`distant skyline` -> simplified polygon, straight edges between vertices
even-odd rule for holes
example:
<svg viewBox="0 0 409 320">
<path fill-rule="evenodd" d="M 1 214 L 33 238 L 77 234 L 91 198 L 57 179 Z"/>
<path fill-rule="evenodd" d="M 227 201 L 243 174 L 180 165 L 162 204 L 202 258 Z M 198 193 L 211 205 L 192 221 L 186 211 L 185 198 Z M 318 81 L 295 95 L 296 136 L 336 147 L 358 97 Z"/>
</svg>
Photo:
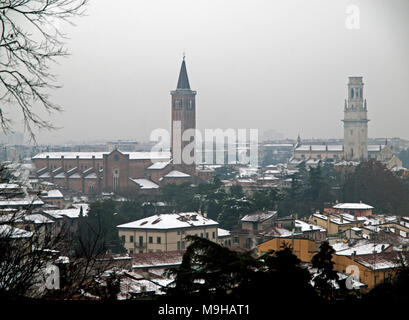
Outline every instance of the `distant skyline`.
<svg viewBox="0 0 409 320">
<path fill-rule="evenodd" d="M 170 129 L 170 91 L 175 89 L 183 52 L 186 52 L 186 62 L 191 88 L 197 91 L 197 129 L 214 128 L 258 128 L 261 136 L 265 130 L 273 130 L 295 140 L 298 134 L 305 138 L 343 138 L 342 124 L 344 100 L 347 96 L 347 76 L 363 76 L 365 97 L 368 101 L 369 137 L 399 137 L 409 139 L 409 58 L 409 0 L 328 1 L 322 0 L 305 1 L 299 0 L 280 1 L 242 0 L 209 1 L 201 0 L 121 0 L 117 1 L 99 0 L 90 2 L 86 16 L 76 20 L 76 26 L 61 27 L 68 35 L 67 47 L 72 56 L 60 61 L 54 69 L 63 88 L 51 92 L 54 101 L 64 107 L 64 112 L 49 117 L 60 130 L 50 132 L 42 131 L 37 134 L 38 144 L 124 139 L 148 140 L 150 132 L 157 128 Z M 356 5 L 360 10 L 360 30 L 350 30 L 345 27 L 347 5 Z M 18 115 L 7 109 L 15 120 L 14 131 L 20 131 Z"/>
</svg>

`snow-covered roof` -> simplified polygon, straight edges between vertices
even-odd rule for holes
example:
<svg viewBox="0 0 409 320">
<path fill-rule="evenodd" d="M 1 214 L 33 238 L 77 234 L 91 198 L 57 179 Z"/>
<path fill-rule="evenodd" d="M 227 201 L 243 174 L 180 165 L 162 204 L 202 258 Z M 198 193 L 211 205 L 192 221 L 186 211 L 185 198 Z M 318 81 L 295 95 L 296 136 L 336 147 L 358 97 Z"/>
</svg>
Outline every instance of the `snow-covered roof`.
<svg viewBox="0 0 409 320">
<path fill-rule="evenodd" d="M 219 228 L 217 229 L 218 237 L 221 237 L 230 236 L 230 232 L 231 231 L 227 230 L 221 228 Z"/>
<path fill-rule="evenodd" d="M 196 212 L 186 212 L 184 213 L 160 214 L 152 216 L 135 221 L 123 224 L 117 226 L 117 228 L 134 229 L 160 229 L 162 230 L 180 228 L 185 228 L 207 226 L 216 226 L 219 224 L 215 221 L 204 217 Z"/>
<path fill-rule="evenodd" d="M 81 175 L 79 173 L 75 173 L 71 175 L 70 174 L 69 178 L 81 178 Z"/>
<path fill-rule="evenodd" d="M 304 232 L 310 231 L 312 230 L 316 231 L 317 230 L 321 231 L 325 231 L 327 230 L 323 228 L 316 225 L 310 224 L 300 220 L 295 220 L 295 226 L 301 228 L 301 231 Z"/>
<path fill-rule="evenodd" d="M 359 165 L 359 162 L 353 161 L 347 161 L 343 160 L 343 161 L 338 162 L 333 165 L 338 166 L 355 166 Z"/>
<path fill-rule="evenodd" d="M 32 236 L 33 234 L 32 232 L 17 228 L 7 225 L 0 225 L 0 237 L 9 238 L 28 238 Z"/>
<path fill-rule="evenodd" d="M 137 184 L 140 188 L 141 189 L 158 189 L 159 187 L 160 186 L 151 181 L 147 179 L 136 179 L 128 178 L 132 181 Z"/>
<path fill-rule="evenodd" d="M 170 162 L 171 161 L 159 161 L 152 164 L 152 165 L 147 168 L 147 169 L 154 170 L 164 169 Z"/>
<path fill-rule="evenodd" d="M 333 152 L 342 152 L 343 150 L 343 145 L 311 145 L 307 144 L 309 145 L 301 145 L 294 150 L 299 151 L 325 151 L 327 150 Z"/>
<path fill-rule="evenodd" d="M 0 199 L 0 207 L 15 206 L 20 206 L 39 205 L 43 205 L 44 203 L 43 201 L 36 197 L 25 197 L 27 198 L 22 198 L 16 199 L 18 198 L 12 199 Z"/>
<path fill-rule="evenodd" d="M 0 183 L 0 190 L 9 189 L 17 189 L 21 187 L 17 184 L 11 183 Z"/>
<path fill-rule="evenodd" d="M 183 178 L 190 177 L 190 175 L 176 170 L 174 170 L 170 172 L 163 177 L 167 178 Z"/>
<path fill-rule="evenodd" d="M 45 153 L 40 153 L 34 156 L 33 159 L 46 159 L 48 155 L 49 159 L 61 159 L 62 155 L 66 159 L 76 159 L 78 155 L 79 159 L 91 159 L 95 156 L 95 159 L 103 159 L 103 156 L 111 153 L 109 152 L 43 152 Z M 170 152 L 120 152 L 125 155 L 129 155 L 129 159 L 134 160 L 144 160 L 148 159 L 165 160 L 170 160 Z"/>
<path fill-rule="evenodd" d="M 338 209 L 353 210 L 364 210 L 373 209 L 373 207 L 369 205 L 362 203 L 340 203 L 338 204 L 333 206 L 334 209 Z"/>
<path fill-rule="evenodd" d="M 56 190 L 51 190 L 47 191 L 47 194 L 45 195 L 40 196 L 44 199 L 55 198 L 63 198 L 63 195 L 60 190 L 54 189 Z"/>
<path fill-rule="evenodd" d="M 97 177 L 96 173 L 94 172 L 91 173 L 85 176 L 85 179 L 96 179 Z"/>
<path fill-rule="evenodd" d="M 361 240 L 356 243 L 352 245 L 342 242 L 333 244 L 332 246 L 336 252 L 337 255 L 350 256 L 354 254 L 359 255 L 370 254 L 374 252 L 380 253 L 384 251 L 392 245 L 385 243 L 379 244 L 375 244 L 375 245 L 367 240 Z"/>
<path fill-rule="evenodd" d="M 247 215 L 242 218 L 241 221 L 246 222 L 262 222 L 273 217 L 277 214 L 277 211 L 268 211 L 266 212 L 257 212 L 250 214 Z"/>
<path fill-rule="evenodd" d="M 69 218 L 78 218 L 80 215 L 81 208 L 69 208 L 69 209 L 51 210 L 44 210 L 44 212 L 48 214 L 57 219 L 63 217 L 61 216 L 65 216 Z M 83 208 L 83 215 L 86 216 L 87 214 L 87 209 L 85 208 Z"/>
</svg>

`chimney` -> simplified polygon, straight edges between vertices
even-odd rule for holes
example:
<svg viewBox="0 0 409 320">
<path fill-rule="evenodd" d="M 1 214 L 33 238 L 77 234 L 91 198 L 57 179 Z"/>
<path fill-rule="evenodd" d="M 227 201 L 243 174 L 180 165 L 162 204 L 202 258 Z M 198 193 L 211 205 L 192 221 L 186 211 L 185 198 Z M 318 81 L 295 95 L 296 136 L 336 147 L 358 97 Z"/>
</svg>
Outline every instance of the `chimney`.
<svg viewBox="0 0 409 320">
<path fill-rule="evenodd" d="M 63 170 L 64 171 L 65 171 L 64 162 L 64 155 L 61 155 L 61 166 Z"/>
<path fill-rule="evenodd" d="M 79 155 L 77 155 L 76 158 L 76 164 L 78 171 L 80 169 L 79 160 Z"/>
<path fill-rule="evenodd" d="M 95 155 L 92 155 L 92 165 L 95 171 L 97 171 L 97 170 L 95 162 Z"/>
<path fill-rule="evenodd" d="M 47 168 L 50 169 L 50 161 L 49 157 L 50 159 L 49 155 L 46 156 L 47 162 Z"/>
</svg>

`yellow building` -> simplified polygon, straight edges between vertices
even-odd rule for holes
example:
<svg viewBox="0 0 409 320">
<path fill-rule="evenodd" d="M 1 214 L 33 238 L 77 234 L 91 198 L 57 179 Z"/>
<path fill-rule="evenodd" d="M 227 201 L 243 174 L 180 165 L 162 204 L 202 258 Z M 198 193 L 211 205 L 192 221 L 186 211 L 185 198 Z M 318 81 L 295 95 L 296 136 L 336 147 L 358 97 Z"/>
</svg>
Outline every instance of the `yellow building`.
<svg viewBox="0 0 409 320">
<path fill-rule="evenodd" d="M 397 252 L 393 251 L 391 252 L 385 252 L 369 254 L 347 256 L 334 254 L 332 260 L 335 262 L 334 269 L 340 272 L 348 274 L 347 270 L 352 270 L 351 266 L 356 266 L 359 270 L 359 281 L 367 285 L 367 289 L 368 291 L 372 289 L 377 285 L 381 283 L 390 281 L 396 274 L 400 266 L 398 262 L 397 263 L 398 257 Z"/>
<path fill-rule="evenodd" d="M 259 256 L 271 250 L 277 251 L 281 250 L 284 246 L 288 246 L 292 249 L 294 254 L 303 262 L 310 262 L 312 258 L 319 250 L 319 243 L 316 242 L 309 239 L 303 238 L 276 237 L 257 246 Z"/>
<path fill-rule="evenodd" d="M 334 214 L 323 215 L 318 213 L 316 213 L 309 218 L 309 222 L 326 229 L 328 235 L 334 235 L 355 227 L 359 228 L 364 226 L 364 220 L 356 219 L 357 220 L 349 219 L 345 218 L 346 215 L 341 215 L 343 214 L 338 215 Z"/>
<path fill-rule="evenodd" d="M 195 212 L 187 212 L 189 213 L 165 214 L 160 214 L 117 226 L 119 235 L 128 253 L 158 252 L 182 250 L 185 250 L 189 244 L 185 237 L 188 235 L 194 235 L 208 239 L 217 243 L 218 235 L 218 223 Z"/>
<path fill-rule="evenodd" d="M 352 273 L 354 269 L 358 268 L 359 272 L 360 282 L 367 285 L 367 290 L 371 290 L 378 284 L 391 280 L 396 274 L 400 266 L 398 262 L 398 253 L 393 251 L 356 255 L 340 255 L 334 254 L 332 258 L 335 270 L 348 275 Z M 259 256 L 271 250 L 277 251 L 281 249 L 284 244 L 291 247 L 295 255 L 303 262 L 311 262 L 312 257 L 319 251 L 320 243 L 308 239 L 300 238 L 275 238 L 258 245 L 258 254 Z M 409 257 L 409 253 L 405 251 L 406 261 Z"/>
</svg>

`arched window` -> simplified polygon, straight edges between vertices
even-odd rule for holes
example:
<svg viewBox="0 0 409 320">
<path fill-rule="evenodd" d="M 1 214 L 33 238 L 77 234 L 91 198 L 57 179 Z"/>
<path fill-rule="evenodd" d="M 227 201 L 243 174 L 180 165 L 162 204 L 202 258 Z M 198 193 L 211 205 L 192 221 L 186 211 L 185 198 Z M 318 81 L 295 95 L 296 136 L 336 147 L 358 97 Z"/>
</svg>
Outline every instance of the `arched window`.
<svg viewBox="0 0 409 320">
<path fill-rule="evenodd" d="M 119 187 L 119 169 L 115 168 L 113 170 L 113 189 L 114 191 L 118 191 Z"/>
<path fill-rule="evenodd" d="M 175 99 L 175 101 L 174 108 L 177 109 L 181 109 L 182 107 L 182 100 L 180 99 Z"/>
</svg>

